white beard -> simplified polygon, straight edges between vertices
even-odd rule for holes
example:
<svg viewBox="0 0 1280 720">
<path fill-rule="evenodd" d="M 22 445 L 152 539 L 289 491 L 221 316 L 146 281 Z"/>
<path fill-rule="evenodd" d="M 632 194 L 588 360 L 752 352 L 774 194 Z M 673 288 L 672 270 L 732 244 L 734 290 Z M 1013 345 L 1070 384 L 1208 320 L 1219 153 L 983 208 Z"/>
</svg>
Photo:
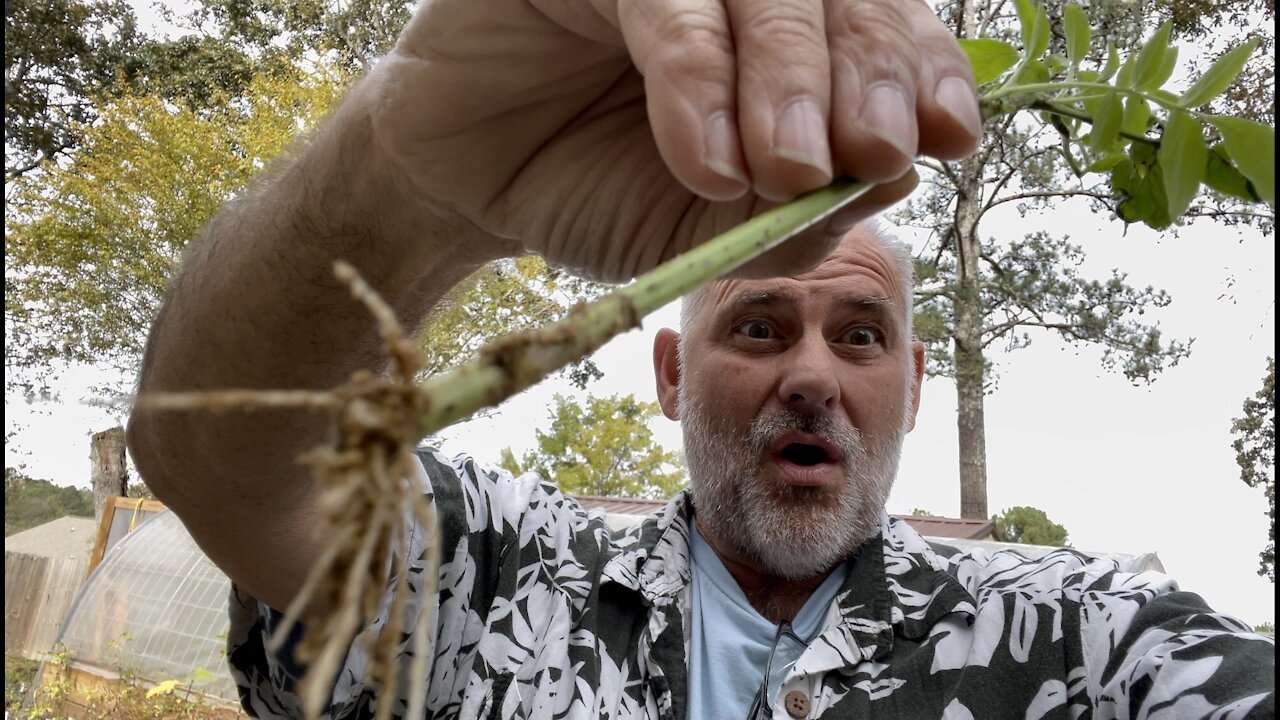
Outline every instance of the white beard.
<svg viewBox="0 0 1280 720">
<path fill-rule="evenodd" d="M 864 543 L 879 531 L 881 517 L 898 467 L 903 439 L 908 427 L 906 418 L 894 434 L 865 443 L 857 429 L 837 422 L 829 415 L 802 414 L 788 409 L 754 419 L 745 437 L 712 421 L 705 406 L 690 396 L 681 384 L 678 401 L 694 507 L 700 520 L 715 536 L 777 577 L 792 580 L 814 577 L 852 556 Z M 792 430 L 820 435 L 841 450 L 846 482 L 836 487 L 797 487 L 766 480 L 764 470 L 771 457 L 771 445 L 778 436 Z"/>
</svg>

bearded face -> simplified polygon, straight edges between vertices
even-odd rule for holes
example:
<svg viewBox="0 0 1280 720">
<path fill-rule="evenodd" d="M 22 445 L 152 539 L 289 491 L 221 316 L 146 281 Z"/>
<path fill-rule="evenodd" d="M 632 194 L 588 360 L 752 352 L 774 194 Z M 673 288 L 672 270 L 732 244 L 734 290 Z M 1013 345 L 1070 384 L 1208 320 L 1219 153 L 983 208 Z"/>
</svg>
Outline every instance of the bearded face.
<svg viewBox="0 0 1280 720">
<path fill-rule="evenodd" d="M 880 438 L 867 440 L 856 429 L 827 415 L 784 408 L 757 416 L 744 432 L 715 419 L 712 407 L 681 387 L 680 399 L 685 451 L 690 473 L 693 502 L 698 517 L 714 535 L 769 573 L 785 579 L 804 579 L 824 572 L 849 557 L 879 530 L 880 517 L 896 474 L 906 423 Z M 778 453 L 798 463 L 834 463 L 844 476 L 841 482 L 808 486 L 789 483 L 770 470 Z M 821 442 L 787 442 L 789 437 Z"/>
<path fill-rule="evenodd" d="M 866 228 L 854 228 L 823 263 L 801 276 L 764 279 L 725 279 L 709 285 L 685 301 L 681 333 L 660 331 L 654 349 L 660 401 L 667 416 L 681 420 L 697 520 L 723 558 L 727 550 L 775 577 L 796 580 L 814 577 L 849 557 L 876 532 L 897 468 L 904 435 L 913 427 L 922 376 L 923 345 L 911 339 L 911 257 L 908 247 L 885 242 Z"/>
</svg>

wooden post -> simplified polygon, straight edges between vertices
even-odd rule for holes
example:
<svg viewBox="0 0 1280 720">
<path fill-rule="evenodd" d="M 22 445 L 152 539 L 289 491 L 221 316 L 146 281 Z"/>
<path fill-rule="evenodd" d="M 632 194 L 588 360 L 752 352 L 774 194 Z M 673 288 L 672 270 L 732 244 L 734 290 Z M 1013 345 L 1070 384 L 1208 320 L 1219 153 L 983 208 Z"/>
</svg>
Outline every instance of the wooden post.
<svg viewBox="0 0 1280 720">
<path fill-rule="evenodd" d="M 125 460 L 125 435 L 122 427 L 117 426 L 92 435 L 90 457 L 91 465 L 91 481 L 95 499 L 95 518 L 101 521 L 105 500 L 111 496 L 127 496 L 127 482 L 128 478 Z"/>
</svg>

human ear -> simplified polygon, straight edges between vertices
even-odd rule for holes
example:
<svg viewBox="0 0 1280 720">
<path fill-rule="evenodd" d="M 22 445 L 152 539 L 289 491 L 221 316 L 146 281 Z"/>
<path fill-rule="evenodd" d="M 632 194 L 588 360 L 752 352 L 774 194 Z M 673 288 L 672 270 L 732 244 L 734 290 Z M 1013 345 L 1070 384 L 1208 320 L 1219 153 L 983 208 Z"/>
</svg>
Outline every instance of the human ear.
<svg viewBox="0 0 1280 720">
<path fill-rule="evenodd" d="M 681 377 L 679 350 L 679 334 L 670 328 L 663 328 L 654 336 L 653 361 L 657 390 L 657 399 L 666 417 L 673 420 L 679 420 L 678 394 Z"/>
<path fill-rule="evenodd" d="M 924 344 L 920 341 L 912 341 L 909 351 L 912 355 L 913 361 L 911 379 L 911 405 L 908 416 L 907 431 L 914 429 L 916 418 L 920 403 L 925 362 L 925 355 Z"/>
</svg>

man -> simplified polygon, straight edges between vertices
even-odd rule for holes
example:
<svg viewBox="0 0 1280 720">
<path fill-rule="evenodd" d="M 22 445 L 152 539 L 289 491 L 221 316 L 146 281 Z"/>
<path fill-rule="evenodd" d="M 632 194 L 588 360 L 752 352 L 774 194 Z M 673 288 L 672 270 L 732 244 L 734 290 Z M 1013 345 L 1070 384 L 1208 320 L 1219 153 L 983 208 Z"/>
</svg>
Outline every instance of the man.
<svg viewBox="0 0 1280 720">
<path fill-rule="evenodd" d="M 882 509 L 918 400 L 922 357 L 909 335 L 910 264 L 899 248 L 858 223 L 911 191 L 916 152 L 954 160 L 974 150 L 981 127 L 968 64 L 948 31 L 916 0 L 438 0 L 422 5 L 396 45 L 306 145 L 220 213 L 189 253 L 148 341 L 140 392 L 230 388 L 324 388 L 382 360 L 373 324 L 331 276 L 334 259 L 352 261 L 408 325 L 416 325 L 448 288 L 490 259 L 533 251 L 589 277 L 625 280 L 778 202 L 847 174 L 881 183 L 868 199 L 689 299 L 682 334 L 660 332 L 654 358 L 663 409 L 684 423 L 693 490 L 633 531 L 616 537 L 542 479 L 485 474 L 468 459 L 421 455 L 442 526 L 441 593 L 416 603 L 439 603 L 427 708 L 439 717 L 866 717 L 1116 716 L 1145 708 L 1228 706 L 1239 715 L 1269 711 L 1275 693 L 1258 674 L 1274 656 L 1273 646 L 1173 590 L 1165 578 L 1123 576 L 1068 552 L 1030 567 L 1006 556 L 947 561 Z M 326 437 L 322 419 L 284 411 L 134 415 L 128 441 L 139 471 L 235 584 L 229 658 L 247 708 L 260 718 L 297 715 L 296 664 L 262 645 L 324 545 L 315 534 L 318 489 L 293 458 Z M 368 717 L 377 703 L 404 704 L 366 685 L 358 645 L 334 682 L 332 717 Z M 420 566 L 421 542 L 407 560 Z"/>
</svg>

